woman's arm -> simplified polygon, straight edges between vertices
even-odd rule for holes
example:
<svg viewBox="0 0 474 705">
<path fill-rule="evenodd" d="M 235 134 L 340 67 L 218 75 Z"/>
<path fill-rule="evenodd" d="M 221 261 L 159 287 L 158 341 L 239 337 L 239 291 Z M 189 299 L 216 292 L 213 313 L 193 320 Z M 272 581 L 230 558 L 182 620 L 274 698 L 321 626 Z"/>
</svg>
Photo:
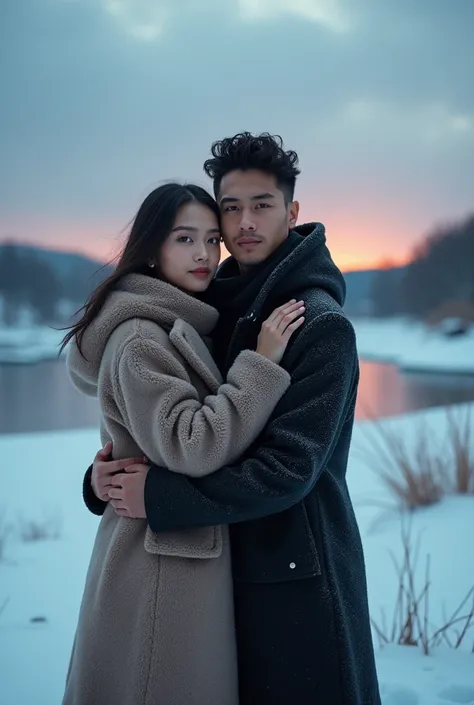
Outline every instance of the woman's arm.
<svg viewBox="0 0 474 705">
<path fill-rule="evenodd" d="M 259 439 L 242 458 L 208 477 L 196 479 L 168 473 L 165 468 L 152 466 L 147 475 L 145 487 L 146 516 L 151 529 L 156 532 L 200 526 L 245 522 L 284 511 L 305 497 L 312 489 L 326 470 L 339 439 L 343 433 L 350 436 L 352 428 L 352 413 L 357 389 L 358 363 L 354 331 L 350 323 L 339 314 L 327 314 L 315 321 L 299 338 L 292 351 L 299 361 L 292 365 L 292 383 Z M 342 455 L 336 462 L 340 463 L 341 473 L 347 460 Z"/>
<path fill-rule="evenodd" d="M 291 384 L 290 375 L 281 367 L 260 354 L 250 350 L 242 351 L 229 371 L 227 378 L 214 395 L 208 395 L 202 403 L 195 388 L 190 382 L 182 366 L 172 353 L 158 342 L 135 335 L 124 344 L 118 353 L 113 376 L 113 395 L 129 433 L 146 456 L 169 470 L 195 477 L 202 477 L 237 459 L 260 434 L 277 404 Z"/>
</svg>

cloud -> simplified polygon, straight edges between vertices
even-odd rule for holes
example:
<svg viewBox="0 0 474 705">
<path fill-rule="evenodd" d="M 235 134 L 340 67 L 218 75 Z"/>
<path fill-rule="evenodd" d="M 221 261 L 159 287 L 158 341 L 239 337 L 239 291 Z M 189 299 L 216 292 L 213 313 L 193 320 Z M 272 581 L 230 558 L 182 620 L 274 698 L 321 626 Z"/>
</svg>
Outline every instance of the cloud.
<svg viewBox="0 0 474 705">
<path fill-rule="evenodd" d="M 367 100 L 359 99 L 351 101 L 344 106 L 342 116 L 347 124 L 357 129 L 370 130 L 373 138 L 375 132 L 392 133 L 398 132 L 404 135 L 410 135 L 412 140 L 417 141 L 421 139 L 431 144 L 459 138 L 461 136 L 471 139 L 474 135 L 474 121 L 473 116 L 456 111 L 448 105 L 438 101 L 412 105 L 402 106 L 385 101 Z"/>
<path fill-rule="evenodd" d="M 2 109 L 0 113 L 0 152 L 7 167 L 0 175 L 0 211 L 14 225 L 16 217 L 30 216 L 29 222 L 21 221 L 16 232 L 34 233 L 36 223 L 44 223 L 39 235 L 46 241 L 48 222 L 85 224 L 64 229 L 80 240 L 79 230 L 99 233 L 97 224 L 106 221 L 112 231 L 126 224 L 147 192 L 163 179 L 188 179 L 209 186 L 201 167 L 212 141 L 245 129 L 280 133 L 288 146 L 299 153 L 303 172 L 298 185 L 305 217 L 325 220 L 329 229 L 348 233 L 340 242 L 348 251 L 357 246 L 351 222 L 358 222 L 355 232 L 375 233 L 398 232 L 400 242 L 420 233 L 435 218 L 455 215 L 472 206 L 472 165 L 474 157 L 474 95 L 472 81 L 474 3 L 463 3 L 455 14 L 448 3 L 414 0 L 194 0 L 21 0 L 0 13 Z"/>
<path fill-rule="evenodd" d="M 173 20 L 186 14 L 223 13 L 223 4 L 221 0 L 198 0 L 198 4 L 193 0 L 103 0 L 106 12 L 126 31 L 137 40 L 146 41 L 153 41 L 162 36 L 166 28 Z M 226 0 L 226 15 L 236 13 L 241 20 L 256 22 L 292 16 L 316 23 L 327 29 L 337 32 L 346 31 L 350 26 L 348 14 L 343 8 L 341 0 Z"/>
<path fill-rule="evenodd" d="M 349 26 L 349 18 L 342 5 L 341 0 L 238 0 L 239 9 L 242 17 L 248 19 L 263 20 L 271 18 L 276 18 L 282 15 L 291 15 L 320 24 L 329 29 L 337 32 L 347 30 Z"/>
</svg>

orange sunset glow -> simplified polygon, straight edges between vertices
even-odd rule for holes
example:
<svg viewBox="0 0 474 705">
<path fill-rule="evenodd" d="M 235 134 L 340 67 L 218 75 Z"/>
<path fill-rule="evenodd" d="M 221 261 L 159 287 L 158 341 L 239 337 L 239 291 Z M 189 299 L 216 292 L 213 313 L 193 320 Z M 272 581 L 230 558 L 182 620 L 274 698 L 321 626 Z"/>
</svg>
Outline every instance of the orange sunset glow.
<svg viewBox="0 0 474 705">
<path fill-rule="evenodd" d="M 20 218 L 0 223 L 0 241 L 12 240 L 21 243 L 59 250 L 79 253 L 102 262 L 109 262 L 119 255 L 127 230 L 127 223 L 84 221 L 49 221 L 45 218 Z M 332 215 L 328 213 L 326 219 L 321 219 L 326 227 L 327 243 L 334 260 L 343 271 L 376 267 L 387 261 L 394 265 L 404 263 L 409 259 L 410 247 L 406 239 L 397 238 L 397 228 L 386 226 L 379 230 L 374 224 L 373 219 L 352 221 L 349 215 Z M 309 209 L 303 208 L 299 223 L 315 220 Z M 222 260 L 229 255 L 224 245 L 222 251 Z M 417 233 L 413 231 L 411 239 L 414 243 L 417 239 Z"/>
</svg>

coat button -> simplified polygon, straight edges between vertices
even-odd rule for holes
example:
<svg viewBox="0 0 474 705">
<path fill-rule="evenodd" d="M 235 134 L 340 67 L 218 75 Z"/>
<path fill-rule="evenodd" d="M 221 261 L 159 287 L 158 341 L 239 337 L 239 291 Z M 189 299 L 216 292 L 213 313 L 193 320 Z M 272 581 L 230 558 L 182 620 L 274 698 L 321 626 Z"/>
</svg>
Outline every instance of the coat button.
<svg viewBox="0 0 474 705">
<path fill-rule="evenodd" d="M 292 570 L 296 568 L 296 564 L 293 562 L 292 561 L 289 565 L 290 569 L 292 569 Z"/>
</svg>

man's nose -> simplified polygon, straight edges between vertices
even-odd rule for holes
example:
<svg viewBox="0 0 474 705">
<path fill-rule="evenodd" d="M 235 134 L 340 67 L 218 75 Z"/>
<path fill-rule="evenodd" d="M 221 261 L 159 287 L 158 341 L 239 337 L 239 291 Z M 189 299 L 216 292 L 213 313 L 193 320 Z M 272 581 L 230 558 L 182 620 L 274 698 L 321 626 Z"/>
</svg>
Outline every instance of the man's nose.
<svg viewBox="0 0 474 705">
<path fill-rule="evenodd" d="M 240 225 L 240 230 L 245 231 L 256 231 L 256 225 L 249 212 L 244 211 L 241 218 Z"/>
</svg>

